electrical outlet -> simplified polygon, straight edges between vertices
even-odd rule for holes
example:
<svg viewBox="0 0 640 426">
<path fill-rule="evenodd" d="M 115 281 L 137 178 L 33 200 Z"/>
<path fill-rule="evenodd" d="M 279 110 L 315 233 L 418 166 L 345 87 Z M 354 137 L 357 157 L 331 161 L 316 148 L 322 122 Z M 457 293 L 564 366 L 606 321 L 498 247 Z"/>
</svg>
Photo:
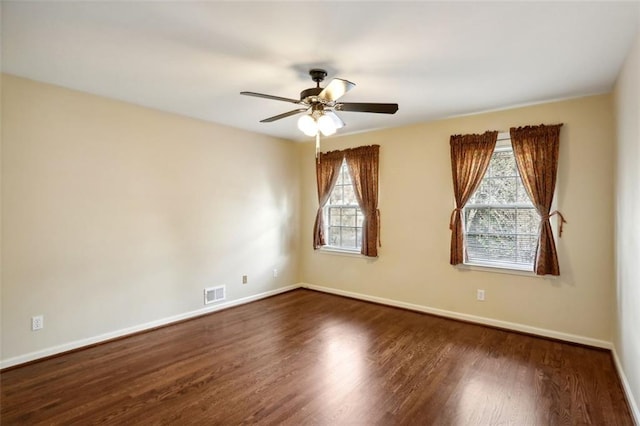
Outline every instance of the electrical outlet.
<svg viewBox="0 0 640 426">
<path fill-rule="evenodd" d="M 243 275 L 242 278 L 242 284 L 247 284 L 248 282 L 248 277 L 247 275 Z"/>
<path fill-rule="evenodd" d="M 278 269 L 273 269 L 273 276 L 274 278 L 278 277 Z"/>
<path fill-rule="evenodd" d="M 31 327 L 32 331 L 36 331 L 42 329 L 44 326 L 44 322 L 42 314 L 31 318 Z"/>
<path fill-rule="evenodd" d="M 480 301 L 484 301 L 485 299 L 485 290 L 483 289 L 478 289 L 477 292 L 477 300 Z"/>
</svg>

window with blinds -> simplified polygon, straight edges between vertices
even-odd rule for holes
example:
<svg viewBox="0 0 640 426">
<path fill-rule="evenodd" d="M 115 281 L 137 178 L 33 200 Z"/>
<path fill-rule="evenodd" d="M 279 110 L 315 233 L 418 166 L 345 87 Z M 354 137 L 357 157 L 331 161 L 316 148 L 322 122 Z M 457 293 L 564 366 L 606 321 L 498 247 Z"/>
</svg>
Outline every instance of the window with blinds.
<svg viewBox="0 0 640 426">
<path fill-rule="evenodd" d="M 465 263 L 486 266 L 525 270 L 533 270 L 538 240 L 540 217 L 527 194 L 518 171 L 511 146 L 510 140 L 502 140 L 496 147 L 487 170 L 480 185 L 463 210 L 465 239 Z"/>
<path fill-rule="evenodd" d="M 362 228 L 364 217 L 355 196 L 354 190 L 347 163 L 343 160 L 337 181 L 332 191 L 328 202 L 324 208 L 324 222 L 327 226 L 327 230 L 326 234 L 328 237 L 327 247 L 350 251 L 359 252 L 362 245 Z"/>
</svg>

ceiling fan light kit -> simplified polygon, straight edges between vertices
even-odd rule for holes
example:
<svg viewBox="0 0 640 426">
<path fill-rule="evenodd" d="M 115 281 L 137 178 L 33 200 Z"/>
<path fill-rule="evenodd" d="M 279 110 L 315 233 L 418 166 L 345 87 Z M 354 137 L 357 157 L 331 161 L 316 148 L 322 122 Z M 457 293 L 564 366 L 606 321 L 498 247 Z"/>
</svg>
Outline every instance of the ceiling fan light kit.
<svg viewBox="0 0 640 426">
<path fill-rule="evenodd" d="M 326 87 L 321 88 L 320 84 L 328 74 L 324 69 L 311 69 L 309 74 L 317 86 L 301 91 L 299 100 L 253 92 L 241 92 L 242 95 L 258 97 L 292 103 L 303 107 L 261 120 L 260 122 L 271 122 L 302 113 L 306 113 L 298 119 L 298 127 L 305 135 L 316 138 L 316 145 L 318 146 L 320 132 L 325 136 L 329 136 L 335 133 L 337 129 L 342 128 L 345 124 L 342 120 L 334 111 L 362 112 L 374 113 L 393 114 L 398 110 L 398 104 L 392 103 L 352 103 L 336 102 L 339 98 L 355 87 L 355 84 L 347 80 L 336 78 L 332 79 Z"/>
<path fill-rule="evenodd" d="M 316 136 L 318 128 L 316 122 L 311 115 L 304 115 L 299 118 L 298 123 L 298 127 L 305 135 L 310 136 Z"/>
<path fill-rule="evenodd" d="M 325 136 L 329 136 L 336 133 L 336 128 L 332 120 L 326 115 L 321 115 L 317 120 L 318 130 Z"/>
<path fill-rule="evenodd" d="M 325 110 L 319 105 L 313 105 L 309 114 L 302 115 L 298 120 L 298 128 L 306 135 L 311 137 L 315 136 L 320 132 L 325 136 L 329 136 L 336 133 L 337 128 L 344 126 L 341 120 L 334 121 L 333 117 L 338 117 L 333 114 L 330 115 L 328 111 L 325 114 Z"/>
</svg>

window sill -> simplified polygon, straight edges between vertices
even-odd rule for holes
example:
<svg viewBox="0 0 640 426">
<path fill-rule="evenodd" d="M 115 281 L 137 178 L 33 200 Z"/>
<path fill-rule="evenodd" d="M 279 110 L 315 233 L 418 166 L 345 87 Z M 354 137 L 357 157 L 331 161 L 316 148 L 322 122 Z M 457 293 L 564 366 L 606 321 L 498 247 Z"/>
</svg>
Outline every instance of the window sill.
<svg viewBox="0 0 640 426">
<path fill-rule="evenodd" d="M 350 257 L 363 258 L 368 258 L 359 252 L 361 251 L 356 251 L 337 248 L 336 247 L 324 246 L 314 251 L 326 254 L 342 256 Z"/>
<path fill-rule="evenodd" d="M 516 266 L 508 265 L 491 265 L 479 263 L 470 263 L 472 262 L 456 265 L 456 269 L 471 271 L 490 272 L 503 274 L 523 276 L 538 278 L 558 278 L 549 275 L 545 276 L 539 276 L 533 271 L 526 269 L 520 269 Z"/>
</svg>

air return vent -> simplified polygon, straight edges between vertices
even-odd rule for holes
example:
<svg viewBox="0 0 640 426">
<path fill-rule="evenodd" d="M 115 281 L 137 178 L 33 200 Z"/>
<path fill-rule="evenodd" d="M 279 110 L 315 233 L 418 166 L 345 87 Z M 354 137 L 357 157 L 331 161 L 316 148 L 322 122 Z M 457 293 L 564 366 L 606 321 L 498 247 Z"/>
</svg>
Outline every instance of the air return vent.
<svg viewBox="0 0 640 426">
<path fill-rule="evenodd" d="M 209 304 L 220 301 L 224 300 L 226 296 L 225 293 L 225 285 L 222 286 L 212 287 L 204 289 L 204 303 Z"/>
</svg>

